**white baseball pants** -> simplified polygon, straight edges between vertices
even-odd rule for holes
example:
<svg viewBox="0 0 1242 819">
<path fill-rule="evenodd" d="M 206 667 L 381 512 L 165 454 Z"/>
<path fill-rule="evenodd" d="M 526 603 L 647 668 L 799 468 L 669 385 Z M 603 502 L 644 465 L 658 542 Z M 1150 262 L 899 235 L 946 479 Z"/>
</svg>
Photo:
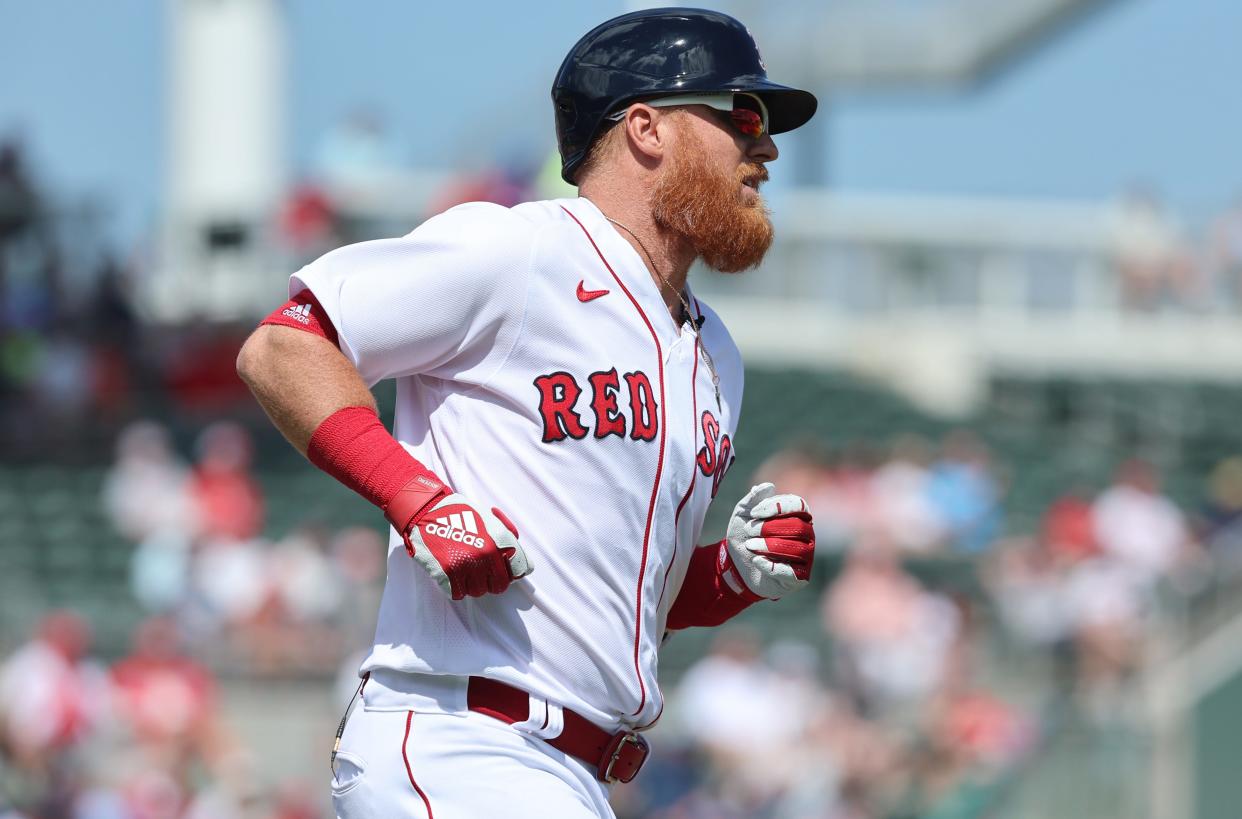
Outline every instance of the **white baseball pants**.
<svg viewBox="0 0 1242 819">
<path fill-rule="evenodd" d="M 472 712 L 447 713 L 389 710 L 361 704 L 349 715 L 336 759 L 331 791 L 337 819 L 479 819 L 486 816 L 513 819 L 614 819 L 606 789 L 586 764 L 493 718 Z"/>
</svg>

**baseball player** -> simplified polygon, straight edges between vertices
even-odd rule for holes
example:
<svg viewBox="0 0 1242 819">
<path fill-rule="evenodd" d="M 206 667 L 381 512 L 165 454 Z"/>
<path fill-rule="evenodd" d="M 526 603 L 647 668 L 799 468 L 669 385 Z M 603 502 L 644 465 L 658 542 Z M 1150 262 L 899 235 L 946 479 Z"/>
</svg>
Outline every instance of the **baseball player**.
<svg viewBox="0 0 1242 819">
<path fill-rule="evenodd" d="M 579 187 L 580 197 L 505 207 L 473 202 L 434 216 L 404 238 L 359 243 L 331 252 L 291 276 L 291 300 L 265 320 L 240 351 L 238 369 L 281 432 L 316 465 L 378 506 L 393 529 L 374 645 L 362 666 L 361 706 L 347 716 L 334 758 L 333 799 L 339 817 L 609 817 L 608 785 L 633 778 L 649 752 L 641 732 L 659 719 L 664 701 L 657 679 L 658 648 L 668 632 L 719 624 L 755 602 L 778 598 L 807 583 L 815 546 L 806 502 L 763 483 L 737 502 L 722 542 L 698 545 L 704 515 L 731 464 L 742 391 L 741 357 L 722 322 L 686 283 L 695 258 L 720 271 L 740 271 L 760 263 L 773 233 L 758 189 L 778 151 L 770 136 L 803 125 L 816 111 L 814 95 L 770 82 L 754 41 L 743 25 L 723 13 L 661 8 L 620 16 L 589 31 L 567 55 L 551 89 L 564 178 Z M 393 433 L 380 423 L 369 387 L 385 378 L 397 382 Z"/>
</svg>

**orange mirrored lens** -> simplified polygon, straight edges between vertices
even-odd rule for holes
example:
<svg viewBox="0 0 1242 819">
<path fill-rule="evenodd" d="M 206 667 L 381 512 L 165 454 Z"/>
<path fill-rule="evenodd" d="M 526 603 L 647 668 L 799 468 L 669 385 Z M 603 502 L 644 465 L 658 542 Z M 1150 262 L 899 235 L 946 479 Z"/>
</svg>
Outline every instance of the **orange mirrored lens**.
<svg viewBox="0 0 1242 819">
<path fill-rule="evenodd" d="M 758 112 L 746 109 L 734 108 L 731 113 L 731 120 L 738 131 L 751 138 L 760 138 L 765 132 L 763 120 Z"/>
</svg>

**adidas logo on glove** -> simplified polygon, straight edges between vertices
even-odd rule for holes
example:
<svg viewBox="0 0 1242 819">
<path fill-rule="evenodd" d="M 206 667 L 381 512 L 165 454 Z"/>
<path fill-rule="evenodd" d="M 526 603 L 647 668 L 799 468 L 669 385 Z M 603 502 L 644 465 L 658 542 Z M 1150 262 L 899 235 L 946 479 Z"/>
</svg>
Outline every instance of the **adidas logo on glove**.
<svg viewBox="0 0 1242 819">
<path fill-rule="evenodd" d="M 433 493 L 433 504 L 424 517 L 414 516 L 415 524 L 404 537 L 407 553 L 425 569 L 440 589 L 454 600 L 503 593 L 511 582 L 531 573 L 531 565 L 519 543 L 516 529 L 498 508 L 492 507 L 492 515 L 476 510 L 463 496 L 453 493 L 441 498 L 445 488 L 437 481 L 432 481 L 439 494 Z"/>
<path fill-rule="evenodd" d="M 455 513 L 445 517 L 426 522 L 423 526 L 423 530 L 426 534 L 431 535 L 454 542 L 458 542 L 481 549 L 486 545 L 486 540 L 478 534 L 478 522 L 473 511 L 468 510 L 463 513 Z"/>
</svg>

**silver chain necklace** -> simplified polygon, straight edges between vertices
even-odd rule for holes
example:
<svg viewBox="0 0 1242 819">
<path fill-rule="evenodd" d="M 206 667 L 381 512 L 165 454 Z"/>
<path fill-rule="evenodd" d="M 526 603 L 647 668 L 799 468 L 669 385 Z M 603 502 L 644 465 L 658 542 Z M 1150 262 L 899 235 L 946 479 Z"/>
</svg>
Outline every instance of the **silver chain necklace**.
<svg viewBox="0 0 1242 819">
<path fill-rule="evenodd" d="M 675 288 L 659 269 L 645 245 L 634 231 L 627 226 L 612 218 L 605 215 L 606 220 L 626 231 L 639 245 L 657 276 L 668 289 L 676 294 L 684 309 L 687 317 L 696 327 L 695 341 L 696 349 L 702 356 L 710 372 L 718 410 L 721 409 L 719 378 L 711 356 L 702 342 L 701 324 L 695 321 L 696 317 L 682 291 Z"/>
</svg>

